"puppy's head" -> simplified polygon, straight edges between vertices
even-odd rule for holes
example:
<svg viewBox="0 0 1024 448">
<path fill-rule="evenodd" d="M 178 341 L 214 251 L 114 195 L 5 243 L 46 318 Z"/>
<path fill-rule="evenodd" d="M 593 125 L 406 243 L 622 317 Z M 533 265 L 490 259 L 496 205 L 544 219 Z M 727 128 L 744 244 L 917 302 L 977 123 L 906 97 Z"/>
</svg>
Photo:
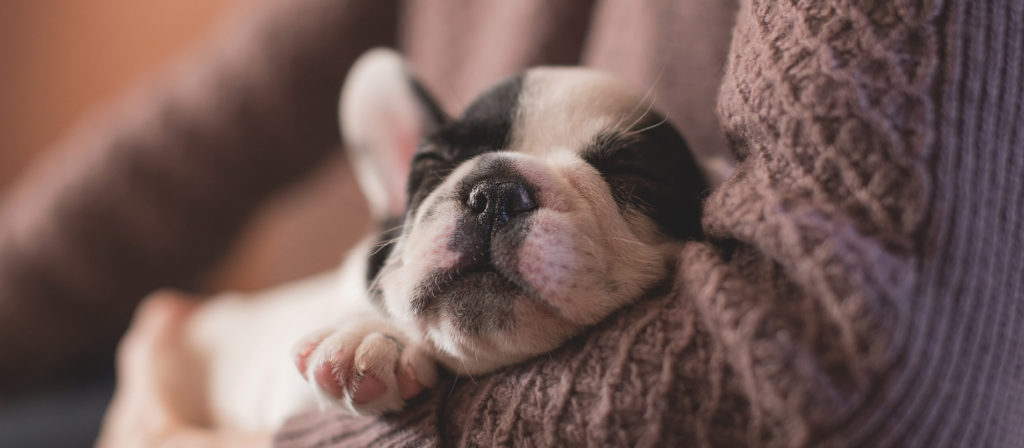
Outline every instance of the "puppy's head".
<svg viewBox="0 0 1024 448">
<path fill-rule="evenodd" d="M 340 107 L 342 130 L 375 215 L 388 227 L 369 263 L 370 294 L 384 312 L 418 333 L 446 366 L 460 373 L 484 372 L 553 349 L 578 332 L 638 297 L 665 278 L 682 239 L 699 236 L 700 195 L 707 188 L 681 136 L 651 109 L 648 101 L 608 75 L 579 68 L 536 68 L 502 82 L 480 95 L 458 118 L 448 118 L 406 69 L 401 57 L 387 50 L 374 50 L 358 61 L 346 82 Z"/>
</svg>

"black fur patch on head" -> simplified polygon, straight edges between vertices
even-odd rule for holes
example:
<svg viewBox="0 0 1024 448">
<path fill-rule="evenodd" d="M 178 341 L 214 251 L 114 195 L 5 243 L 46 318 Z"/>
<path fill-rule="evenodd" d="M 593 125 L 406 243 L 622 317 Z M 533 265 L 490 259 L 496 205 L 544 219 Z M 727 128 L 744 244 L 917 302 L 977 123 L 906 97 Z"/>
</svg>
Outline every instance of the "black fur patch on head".
<svg viewBox="0 0 1024 448">
<path fill-rule="evenodd" d="M 522 88 L 523 76 L 515 76 L 500 83 L 482 94 L 470 105 L 459 119 L 447 122 L 435 132 L 427 136 L 414 157 L 408 180 L 408 212 L 414 212 L 426 197 L 461 163 L 483 153 L 507 149 L 518 111 L 518 98 Z"/>
<path fill-rule="evenodd" d="M 631 130 L 609 132 L 598 135 L 583 151 L 583 159 L 597 169 L 611 189 L 613 196 L 621 211 L 635 211 L 645 214 L 655 221 L 665 234 L 678 238 L 699 238 L 702 234 L 700 226 L 703 197 L 709 188 L 682 136 L 658 114 L 651 113 Z"/>
</svg>

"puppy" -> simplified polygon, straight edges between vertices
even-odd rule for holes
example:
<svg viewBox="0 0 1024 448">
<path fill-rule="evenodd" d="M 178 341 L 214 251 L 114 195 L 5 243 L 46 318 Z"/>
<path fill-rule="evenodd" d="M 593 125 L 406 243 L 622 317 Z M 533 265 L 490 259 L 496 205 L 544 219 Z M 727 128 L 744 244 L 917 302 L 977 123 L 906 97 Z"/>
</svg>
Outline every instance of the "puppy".
<svg viewBox="0 0 1024 448">
<path fill-rule="evenodd" d="M 608 75 L 580 68 L 536 68 L 504 81 L 483 93 L 457 118 L 447 117 L 393 51 L 373 50 L 356 62 L 343 89 L 339 108 L 342 132 L 360 183 L 382 228 L 380 234 L 361 243 L 338 271 L 250 296 L 225 295 L 208 302 L 188 323 L 184 333 L 196 374 L 179 398 L 195 424 L 247 430 L 273 428 L 290 415 L 318 404 L 365 416 L 401 409 L 405 401 L 437 383 L 439 365 L 459 375 L 481 374 L 549 351 L 665 281 L 683 240 L 700 237 L 701 194 L 708 188 L 681 135 L 651 109 L 648 101 Z"/>
</svg>

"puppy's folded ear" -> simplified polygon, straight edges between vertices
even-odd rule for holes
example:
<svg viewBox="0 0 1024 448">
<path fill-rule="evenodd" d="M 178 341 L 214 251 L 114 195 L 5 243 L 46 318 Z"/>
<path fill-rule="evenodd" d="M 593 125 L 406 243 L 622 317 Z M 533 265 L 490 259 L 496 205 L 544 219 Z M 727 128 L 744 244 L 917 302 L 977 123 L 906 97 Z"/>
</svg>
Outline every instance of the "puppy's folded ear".
<svg viewBox="0 0 1024 448">
<path fill-rule="evenodd" d="M 411 161 L 422 138 L 435 130 L 447 119 L 444 113 L 407 68 L 401 56 L 391 49 L 373 49 L 356 61 L 345 82 L 339 104 L 340 125 L 343 139 L 355 168 L 357 178 L 370 204 L 371 210 L 378 220 L 401 216 L 406 206 L 406 185 Z"/>
</svg>

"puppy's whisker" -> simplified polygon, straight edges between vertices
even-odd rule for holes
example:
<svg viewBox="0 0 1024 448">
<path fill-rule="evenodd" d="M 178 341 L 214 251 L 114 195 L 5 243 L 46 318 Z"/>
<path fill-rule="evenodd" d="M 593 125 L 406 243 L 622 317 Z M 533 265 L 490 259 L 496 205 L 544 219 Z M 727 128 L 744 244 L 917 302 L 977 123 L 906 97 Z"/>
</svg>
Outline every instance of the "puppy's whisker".
<svg viewBox="0 0 1024 448">
<path fill-rule="evenodd" d="M 402 229 L 406 226 L 404 222 L 389 228 L 381 229 L 380 232 L 383 233 L 389 233 L 398 230 Z"/>
<path fill-rule="evenodd" d="M 666 123 L 669 119 L 667 113 L 666 116 L 660 121 L 656 123 L 640 129 L 626 132 L 623 136 L 625 137 L 629 137 L 640 134 L 649 130 L 653 129 Z"/>
<path fill-rule="evenodd" d="M 381 279 L 383 276 L 382 274 L 378 274 L 371 282 L 368 288 L 371 291 L 381 291 L 382 289 L 381 283 Z"/>
<path fill-rule="evenodd" d="M 400 240 L 400 236 L 395 238 L 381 241 L 372 248 L 370 255 L 375 255 L 392 243 L 396 243 Z"/>
<path fill-rule="evenodd" d="M 466 375 L 474 385 L 477 385 L 478 383 L 474 376 L 470 373 L 469 374 L 468 369 L 465 363 L 465 360 L 460 358 L 460 361 L 463 368 L 463 371 L 467 372 Z M 474 353 L 474 360 L 478 365 L 479 363 L 479 358 Z"/>
<path fill-rule="evenodd" d="M 651 110 L 655 102 L 653 97 L 653 93 L 665 72 L 666 65 L 663 64 L 655 78 L 639 101 L 634 106 L 632 110 L 627 114 L 622 116 L 612 129 L 621 129 L 620 126 L 623 120 L 627 117 L 633 116 L 640 107 L 645 103 L 647 103 L 645 110 L 631 125 L 625 128 L 627 130 L 631 129 L 644 119 Z"/>
<path fill-rule="evenodd" d="M 451 386 L 448 392 L 448 397 L 452 396 L 456 387 L 457 381 L 460 377 L 456 376 L 452 379 L 451 384 Z"/>
<path fill-rule="evenodd" d="M 639 132 L 630 131 L 633 129 L 647 117 L 647 116 L 652 110 L 655 102 L 652 97 L 648 103 L 647 107 L 642 114 L 635 119 L 626 129 L 625 133 L 627 136 L 631 135 L 635 135 Z"/>
<path fill-rule="evenodd" d="M 626 117 L 633 116 L 640 107 L 649 99 L 651 100 L 650 104 L 653 104 L 653 100 L 652 96 L 657 84 L 660 79 L 663 72 L 663 68 L 662 70 L 656 78 L 655 80 L 645 92 L 645 93 L 637 103 L 633 107 L 628 114 L 622 116 L 618 122 L 616 123 L 615 128 L 619 128 L 619 125 L 621 125 L 622 121 Z M 649 111 L 650 105 L 646 107 Z M 646 115 L 646 112 L 643 114 Z"/>
</svg>

